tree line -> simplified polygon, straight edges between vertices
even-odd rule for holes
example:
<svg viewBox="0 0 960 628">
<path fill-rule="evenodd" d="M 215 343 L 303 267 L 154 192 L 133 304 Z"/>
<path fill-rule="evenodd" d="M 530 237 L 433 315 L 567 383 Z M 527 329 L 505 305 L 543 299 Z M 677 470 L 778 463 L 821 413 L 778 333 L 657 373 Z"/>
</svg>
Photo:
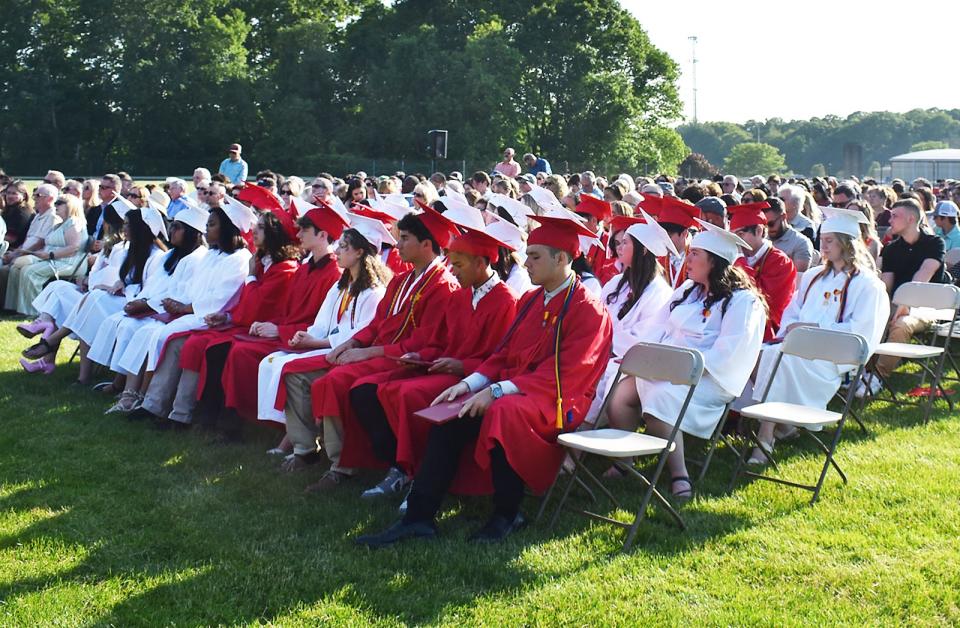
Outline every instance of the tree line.
<svg viewBox="0 0 960 628">
<path fill-rule="evenodd" d="M 112 0 L 13 1 L 0 3 L 0 165 L 9 172 L 38 173 L 50 167 L 85 174 L 114 170 L 159 174 L 188 173 L 197 165 L 216 166 L 230 142 L 241 142 L 252 166 L 310 173 L 357 156 L 425 160 L 428 129 L 449 129 L 448 158 L 493 164 L 506 145 L 576 169 L 645 172 L 675 169 L 688 151 L 672 124 L 680 118 L 676 62 L 650 42 L 640 23 L 613 0 L 535 0 L 526 4 L 501 0 L 399 0 L 390 4 L 372 0 L 154 0 L 145 4 Z"/>
</svg>

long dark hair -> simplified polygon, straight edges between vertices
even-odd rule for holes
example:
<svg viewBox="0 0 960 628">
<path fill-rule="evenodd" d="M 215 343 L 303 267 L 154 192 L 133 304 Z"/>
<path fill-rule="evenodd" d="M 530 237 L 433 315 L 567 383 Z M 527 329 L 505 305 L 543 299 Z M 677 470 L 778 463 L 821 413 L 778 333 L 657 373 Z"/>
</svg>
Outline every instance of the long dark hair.
<svg viewBox="0 0 960 628">
<path fill-rule="evenodd" d="M 219 223 L 219 238 L 217 243 L 209 243 L 212 248 L 216 248 L 222 252 L 229 254 L 241 249 L 245 248 L 246 244 L 239 229 L 234 224 L 222 208 L 218 207 L 211 210 L 212 214 L 217 216 Z"/>
<path fill-rule="evenodd" d="M 154 246 L 166 251 L 166 245 L 154 235 L 149 227 L 142 219 L 140 210 L 131 209 L 126 213 L 129 235 L 128 239 L 129 247 L 125 258 L 120 267 L 119 275 L 126 285 L 141 284 L 146 265 Z"/>
<path fill-rule="evenodd" d="M 508 278 L 512 269 L 520 263 L 517 253 L 505 247 L 499 247 L 498 254 L 498 258 L 497 262 L 491 264 L 491 268 L 499 275 L 502 281 L 506 281 Z"/>
<path fill-rule="evenodd" d="M 628 297 L 617 313 L 618 320 L 622 320 L 639 299 L 649 284 L 657 278 L 662 272 L 660 265 L 655 255 L 649 252 L 639 241 L 628 234 L 624 234 L 624 237 L 630 237 L 633 241 L 633 253 L 630 266 L 625 269 L 617 285 L 616 290 L 607 296 L 607 304 L 613 304 L 625 285 L 629 288 Z"/>
<path fill-rule="evenodd" d="M 265 212 L 259 217 L 263 222 L 263 228 L 264 234 L 263 243 L 257 250 L 256 254 L 259 259 L 268 256 L 276 263 L 291 259 L 297 259 L 299 255 L 299 248 L 286 233 L 278 217 L 272 212 Z"/>
<path fill-rule="evenodd" d="M 102 237 L 104 254 L 108 257 L 112 250 L 113 246 L 122 240 L 123 219 L 119 216 L 111 203 L 103 209 L 103 232 Z"/>
<path fill-rule="evenodd" d="M 754 294 L 766 311 L 767 307 L 766 301 L 755 285 L 753 281 L 742 268 L 711 252 L 705 250 L 711 263 L 711 268 L 708 275 L 707 297 L 704 302 L 705 309 L 709 309 L 718 302 L 722 302 L 721 311 L 721 316 L 725 315 L 732 295 L 739 290 L 747 290 Z M 671 311 L 677 306 L 685 301 L 694 290 L 700 288 L 700 284 L 694 282 L 679 298 L 671 303 L 670 307 Z"/>
<path fill-rule="evenodd" d="M 168 275 L 172 275 L 176 268 L 180 260 L 194 252 L 202 243 L 203 234 L 199 231 L 186 223 L 178 221 L 174 221 L 177 226 L 185 231 L 179 246 L 174 246 L 172 250 L 165 260 L 163 266 Z"/>
<path fill-rule="evenodd" d="M 364 290 L 377 285 L 386 286 L 392 278 L 392 273 L 379 258 L 379 252 L 355 229 L 349 228 L 344 230 L 341 239 L 350 247 L 362 251 L 356 280 L 351 284 L 351 277 L 349 272 L 342 273 L 337 286 L 342 290 L 349 287 L 349 292 L 352 297 L 356 297 Z M 354 299 L 354 309 L 356 306 L 356 299 Z"/>
</svg>

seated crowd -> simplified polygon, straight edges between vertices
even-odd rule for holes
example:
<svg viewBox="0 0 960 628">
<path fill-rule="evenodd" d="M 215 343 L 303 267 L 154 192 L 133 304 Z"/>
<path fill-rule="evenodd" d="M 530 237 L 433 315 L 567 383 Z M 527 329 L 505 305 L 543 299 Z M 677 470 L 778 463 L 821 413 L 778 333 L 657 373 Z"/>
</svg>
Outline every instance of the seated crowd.
<svg viewBox="0 0 960 628">
<path fill-rule="evenodd" d="M 857 333 L 873 348 L 883 340 L 906 341 L 932 322 L 923 312 L 890 307 L 890 297 L 904 282 L 951 282 L 946 252 L 957 247 L 958 182 L 894 181 L 889 187 L 873 181 L 718 176 L 715 180 L 552 174 L 547 161 L 526 154 L 526 175 L 509 150 L 490 173 L 380 176 L 320 174 L 310 182 L 264 170 L 246 183 L 246 162 L 230 178 L 198 167 L 191 183 L 173 177 L 158 185 L 141 185 L 123 172 L 80 182 L 51 170 L 32 193 L 18 180 L 3 181 L 2 203 L 5 250 L 0 267 L 0 300 L 5 308 L 33 318 L 16 329 L 34 342 L 23 351 L 22 368 L 29 373 L 52 373 L 64 338 L 80 341 L 78 382 L 111 398 L 107 409 L 170 431 L 201 427 L 225 442 L 241 440 L 244 426 L 256 422 L 286 430 L 277 448 L 283 471 L 321 470 L 308 492 L 352 488 L 361 469 L 382 469 L 382 481 L 354 489 L 362 499 L 397 499 L 402 517 L 388 529 L 356 539 L 372 547 L 437 534 L 435 522 L 446 494 L 492 495 L 492 515 L 472 539 L 499 541 L 523 525 L 524 492 L 545 493 L 565 464 L 557 434 L 602 424 L 667 437 L 687 394 L 684 387 L 628 377 L 615 381 L 621 357 L 639 341 L 699 349 L 706 368 L 681 425 L 681 436 L 667 458 L 671 494 L 679 501 L 692 496 L 682 435 L 710 439 L 729 404 L 736 409 L 761 398 L 784 335 L 799 324 Z M 855 386 L 860 396 L 877 392 L 877 378 L 849 382 L 849 369 L 786 355 L 766 399 L 824 408 L 843 384 Z M 749 464 L 764 464 L 777 439 L 790 435 L 764 423 Z M 885 378 L 898 364 L 885 356 L 869 368 Z M 451 404 L 443 420 L 427 421 L 419 412 Z M 112 374 L 106 382 L 92 381 L 98 371 Z"/>
</svg>

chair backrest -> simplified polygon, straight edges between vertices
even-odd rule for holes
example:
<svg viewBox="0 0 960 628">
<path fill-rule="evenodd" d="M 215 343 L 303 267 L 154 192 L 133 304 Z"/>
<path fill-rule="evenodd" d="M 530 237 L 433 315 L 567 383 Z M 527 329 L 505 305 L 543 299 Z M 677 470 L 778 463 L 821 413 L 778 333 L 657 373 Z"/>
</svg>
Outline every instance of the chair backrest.
<svg viewBox="0 0 960 628">
<path fill-rule="evenodd" d="M 673 384 L 695 386 L 701 378 L 704 366 L 703 357 L 700 351 L 653 343 L 638 343 L 629 349 L 621 361 L 621 370 L 624 374 L 644 379 L 669 382 Z"/>
<path fill-rule="evenodd" d="M 809 267 L 811 268 L 819 265 L 821 261 L 821 256 L 820 252 L 816 249 L 812 249 L 810 262 Z"/>
<path fill-rule="evenodd" d="M 840 365 L 864 365 L 870 357 L 870 352 L 867 342 L 862 336 L 852 333 L 829 330 L 816 327 L 797 327 L 789 331 L 782 344 L 781 349 L 782 354 L 795 356 L 810 360 L 824 360 Z"/>
<path fill-rule="evenodd" d="M 955 248 L 946 252 L 944 260 L 945 265 L 949 268 L 959 263 L 960 263 L 960 248 Z"/>
<path fill-rule="evenodd" d="M 941 310 L 960 308 L 960 288 L 950 284 L 940 284 L 921 282 L 908 282 L 900 286 L 896 291 L 892 300 L 895 305 L 910 307 L 924 307 Z"/>
</svg>

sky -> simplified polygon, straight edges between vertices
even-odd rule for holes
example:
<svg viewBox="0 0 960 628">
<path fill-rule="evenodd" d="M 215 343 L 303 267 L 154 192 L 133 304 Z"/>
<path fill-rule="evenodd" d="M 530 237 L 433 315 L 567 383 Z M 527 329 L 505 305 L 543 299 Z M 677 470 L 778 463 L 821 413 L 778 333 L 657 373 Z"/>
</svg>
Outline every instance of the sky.
<svg viewBox="0 0 960 628">
<path fill-rule="evenodd" d="M 654 45 L 668 53 L 679 65 L 682 73 L 678 84 L 687 120 L 693 120 L 692 45 L 688 38 L 696 35 L 697 120 L 742 122 L 777 117 L 787 120 L 836 115 L 843 117 L 857 111 L 906 111 L 916 108 L 960 108 L 960 81 L 957 77 L 956 61 L 960 53 L 960 3 L 955 0 L 913 0 L 907 3 L 854 2 L 814 0 L 793 4 L 754 0 L 729 0 L 724 3 L 695 0 L 675 5 L 636 0 L 621 0 L 621 4 L 638 18 Z M 851 74 L 853 81 L 840 79 Z"/>
</svg>

